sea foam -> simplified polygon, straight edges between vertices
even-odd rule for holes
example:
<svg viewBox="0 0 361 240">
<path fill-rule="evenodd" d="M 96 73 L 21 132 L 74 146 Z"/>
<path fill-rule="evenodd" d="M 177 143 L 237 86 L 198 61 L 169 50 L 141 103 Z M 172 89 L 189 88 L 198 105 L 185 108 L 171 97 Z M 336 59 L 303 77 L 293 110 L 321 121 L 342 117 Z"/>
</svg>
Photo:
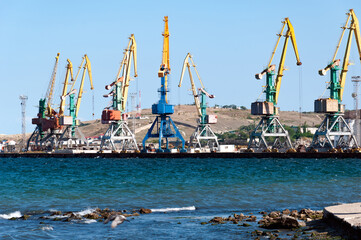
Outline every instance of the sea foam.
<svg viewBox="0 0 361 240">
<path fill-rule="evenodd" d="M 167 212 L 182 211 L 192 211 L 196 210 L 196 207 L 194 206 L 189 206 L 189 207 L 173 208 L 167 208 L 155 209 L 151 209 L 152 212 Z"/>
<path fill-rule="evenodd" d="M 76 215 L 82 216 L 95 212 L 96 209 L 94 208 L 89 208 L 82 211 L 76 212 L 73 213 Z"/>
<path fill-rule="evenodd" d="M 0 214 L 0 218 L 5 219 L 16 218 L 20 218 L 22 216 L 20 211 L 16 211 L 8 214 Z"/>
</svg>

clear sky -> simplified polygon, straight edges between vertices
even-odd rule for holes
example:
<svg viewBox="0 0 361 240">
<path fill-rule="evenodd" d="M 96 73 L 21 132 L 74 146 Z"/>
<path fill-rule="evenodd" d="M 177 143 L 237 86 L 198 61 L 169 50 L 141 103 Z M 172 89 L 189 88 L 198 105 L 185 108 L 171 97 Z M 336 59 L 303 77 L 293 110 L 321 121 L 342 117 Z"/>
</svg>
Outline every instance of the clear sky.
<svg viewBox="0 0 361 240">
<path fill-rule="evenodd" d="M 21 133 L 21 109 L 19 95 L 25 94 L 29 97 L 27 104 L 27 132 L 33 131 L 34 127 L 31 123 L 31 118 L 36 117 L 39 98 L 44 96 L 49 83 L 56 53 L 60 52 L 60 57 L 54 102 L 59 104 L 59 96 L 65 76 L 66 58 L 71 59 L 75 69 L 80 64 L 82 56 L 87 53 L 92 64 L 93 78 L 95 90 L 91 93 L 87 79 L 79 116 L 81 120 L 92 120 L 92 97 L 94 93 L 94 111 L 96 118 L 100 117 L 103 108 L 108 105 L 109 99 L 104 99 L 102 95 L 108 93 L 103 87 L 114 80 L 130 34 L 134 33 L 138 47 L 138 79 L 132 82 L 130 92 L 136 92 L 137 86 L 141 93 L 142 108 L 148 108 L 159 100 L 157 90 L 160 86 L 160 80 L 157 76 L 161 60 L 163 21 L 165 15 L 169 15 L 170 45 L 170 63 L 172 71 L 170 76 L 171 104 L 193 103 L 193 99 L 189 92 L 190 84 L 187 76 L 181 89 L 177 87 L 184 58 L 188 52 L 192 53 L 199 72 L 208 91 L 217 97 L 209 101 L 209 106 L 232 104 L 249 107 L 257 99 L 265 82 L 257 80 L 253 76 L 265 69 L 276 41 L 276 34 L 280 31 L 282 18 L 288 17 L 294 26 L 302 67 L 296 66 L 296 59 L 290 44 L 285 64 L 289 70 L 284 73 L 278 104 L 281 110 L 299 110 L 300 104 L 303 111 L 313 111 L 313 102 L 324 92 L 329 75 L 322 77 L 317 74 L 318 70 L 326 66 L 332 58 L 336 45 L 341 33 L 340 27 L 345 23 L 347 11 L 352 7 L 361 21 L 361 4 L 359 0 L 329 1 L 232 1 L 228 0 L 216 1 L 197 1 L 193 0 L 175 1 L 132 1 L 112 0 L 102 1 L 80 0 L 74 1 L 66 0 L 60 1 L 38 0 L 30 1 L 0 0 L 0 90 L 1 102 L 0 133 L 9 134 Z M 348 109 L 353 109 L 351 76 L 361 75 L 361 68 L 354 39 L 350 59 L 356 64 L 349 67 L 343 101 Z M 283 43 L 283 39 L 273 62 L 278 64 Z M 337 58 L 343 58 L 345 38 Z"/>
</svg>

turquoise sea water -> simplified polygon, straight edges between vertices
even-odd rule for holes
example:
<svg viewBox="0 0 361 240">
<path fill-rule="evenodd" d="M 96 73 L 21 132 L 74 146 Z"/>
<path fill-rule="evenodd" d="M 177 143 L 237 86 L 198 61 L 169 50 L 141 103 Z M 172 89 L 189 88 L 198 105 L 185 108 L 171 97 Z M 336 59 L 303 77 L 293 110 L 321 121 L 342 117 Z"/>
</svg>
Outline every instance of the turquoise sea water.
<svg viewBox="0 0 361 240">
<path fill-rule="evenodd" d="M 0 159 L 0 239 L 143 239 L 176 238 L 199 239 L 217 239 L 226 237 L 232 239 L 251 239 L 250 231 L 256 229 L 256 223 L 248 228 L 231 224 L 217 225 L 201 225 L 202 221 L 207 221 L 216 216 L 228 216 L 234 213 L 256 214 L 260 211 L 282 210 L 286 208 L 299 210 L 303 208 L 321 209 L 326 206 L 341 203 L 361 201 L 361 161 L 356 159 L 183 159 L 85 159 L 19 158 L 15 159 Z M 49 211 L 90 211 L 96 207 L 120 210 L 127 209 L 149 208 L 159 212 L 135 217 L 114 229 L 102 223 L 89 221 L 65 222 L 39 219 L 40 216 L 49 215 Z M 31 214 L 29 220 L 7 220 L 8 216 L 19 214 Z"/>
</svg>

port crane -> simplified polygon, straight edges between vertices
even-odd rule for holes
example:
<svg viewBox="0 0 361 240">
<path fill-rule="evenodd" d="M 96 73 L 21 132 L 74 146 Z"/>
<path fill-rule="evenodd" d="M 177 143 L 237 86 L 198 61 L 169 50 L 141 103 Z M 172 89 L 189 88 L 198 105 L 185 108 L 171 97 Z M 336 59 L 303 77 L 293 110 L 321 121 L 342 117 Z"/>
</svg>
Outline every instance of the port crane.
<svg viewBox="0 0 361 240">
<path fill-rule="evenodd" d="M 205 89 L 205 88 L 197 70 L 196 66 L 190 53 L 188 53 L 184 61 L 179 84 L 178 87 L 181 87 L 186 67 L 188 69 L 189 77 L 191 85 L 192 92 L 194 99 L 195 104 L 199 119 L 197 121 L 197 126 L 194 132 L 190 138 L 190 146 L 201 148 L 208 147 L 212 150 L 219 150 L 219 145 L 217 137 L 211 129 L 210 124 L 215 124 L 217 121 L 217 115 L 207 115 L 206 111 L 207 107 L 206 98 L 214 98 L 214 95 L 209 94 Z M 196 74 L 202 87 L 197 90 L 194 82 L 192 72 L 191 70 L 192 66 Z"/>
<path fill-rule="evenodd" d="M 102 124 L 109 124 L 109 127 L 102 138 L 100 150 L 125 151 L 130 150 L 139 151 L 134 133 L 129 128 L 127 123 L 126 106 L 128 95 L 128 90 L 130 83 L 132 59 L 133 61 L 134 73 L 134 77 L 137 77 L 137 47 L 134 35 L 132 34 L 129 40 L 127 47 L 124 52 L 123 58 L 116 77 L 114 81 L 105 87 L 108 90 L 112 89 L 109 94 L 104 95 L 104 97 L 108 97 L 112 96 L 112 105 L 104 109 L 102 113 Z"/>
<path fill-rule="evenodd" d="M 39 99 L 39 110 L 36 118 L 32 118 L 32 124 L 36 125 L 34 132 L 32 134 L 28 140 L 27 145 L 27 151 L 38 150 L 42 150 L 46 148 L 51 148 L 56 144 L 57 140 L 56 135 L 60 129 L 58 114 L 52 107 L 52 102 L 55 83 L 60 53 L 57 53 L 49 84 L 44 98 Z"/>
<path fill-rule="evenodd" d="M 345 108 L 342 102 L 343 95 L 346 79 L 348 69 L 350 52 L 353 34 L 355 35 L 356 42 L 360 59 L 361 61 L 361 39 L 359 23 L 354 11 L 351 8 L 348 13 L 347 19 L 345 24 L 342 28 L 342 33 L 337 45 L 336 50 L 330 63 L 323 69 L 319 70 L 319 75 L 324 76 L 330 71 L 330 81 L 328 87 L 330 94 L 329 98 L 320 98 L 315 101 L 315 112 L 321 113 L 325 113 L 325 118 L 315 133 L 310 148 L 319 150 L 326 149 L 332 150 L 335 149 L 341 149 L 358 148 L 359 146 L 351 128 L 343 117 Z M 336 58 L 340 46 L 345 32 L 348 28 L 349 32 L 343 60 L 341 68 L 341 60 Z"/>
<path fill-rule="evenodd" d="M 299 57 L 295 34 L 294 29 L 288 17 L 281 21 L 283 25 L 279 34 L 277 34 L 278 38 L 267 67 L 260 73 L 255 75 L 256 79 L 261 79 L 266 74 L 266 85 L 263 91 L 266 95 L 266 99 L 264 102 L 258 101 L 252 103 L 251 108 L 251 115 L 260 115 L 261 119 L 259 123 L 253 131 L 250 136 L 248 148 L 254 150 L 258 149 L 269 150 L 269 148 L 275 149 L 275 151 L 279 149 L 288 149 L 292 147 L 288 132 L 282 125 L 279 120 L 279 109 L 277 106 L 281 83 L 283 75 L 285 58 L 288 45 L 288 40 L 291 39 L 295 55 L 296 55 L 297 65 L 301 65 L 302 64 Z M 275 80 L 274 77 L 276 70 L 276 65 L 272 63 L 276 51 L 279 43 L 282 36 L 285 37 L 283 48 Z M 282 33 L 287 25 L 287 30 L 285 34 Z"/>
<path fill-rule="evenodd" d="M 71 61 L 68 58 L 67 70 L 62 93 L 61 98 L 59 114 L 59 122 L 63 129 L 62 133 L 59 138 L 57 147 L 62 147 L 66 144 L 67 148 L 72 148 L 74 143 L 77 146 L 84 145 L 88 146 L 88 142 L 84 135 L 79 128 L 79 124 L 78 115 L 84 90 L 84 84 L 86 73 L 88 73 L 88 77 L 90 82 L 90 89 L 93 90 L 94 89 L 93 84 L 91 67 L 91 63 L 87 55 L 85 54 L 79 67 L 75 78 L 73 78 L 73 70 Z M 83 68 L 82 78 L 80 82 L 79 89 L 77 97 L 75 102 L 76 89 L 74 89 L 77 79 L 82 68 Z M 69 115 L 64 115 L 65 102 L 67 97 L 69 98 Z M 67 87 L 69 84 L 69 76 L 71 76 L 72 85 L 70 90 L 71 91 L 67 92 Z"/>
<path fill-rule="evenodd" d="M 170 115 L 174 113 L 174 105 L 168 104 L 167 93 L 169 92 L 168 85 L 168 76 L 171 72 L 169 61 L 169 37 L 168 20 L 168 16 L 165 16 L 164 19 L 165 25 L 163 34 L 163 47 L 162 62 L 157 76 L 161 78 L 161 86 L 159 90 L 160 94 L 160 99 L 157 103 L 152 105 L 152 113 L 157 115 L 154 121 L 151 126 L 148 130 L 142 142 L 143 146 L 143 150 L 142 151 L 146 152 L 146 143 L 147 139 L 152 138 L 158 138 L 159 146 L 157 150 L 159 152 L 170 152 L 171 150 L 169 147 L 169 138 L 178 138 L 182 143 L 181 152 L 186 152 L 185 148 L 185 142 L 182 136 L 177 127 L 171 118 Z M 166 145 L 164 151 L 162 148 L 162 140 L 164 137 L 166 141 Z"/>
</svg>

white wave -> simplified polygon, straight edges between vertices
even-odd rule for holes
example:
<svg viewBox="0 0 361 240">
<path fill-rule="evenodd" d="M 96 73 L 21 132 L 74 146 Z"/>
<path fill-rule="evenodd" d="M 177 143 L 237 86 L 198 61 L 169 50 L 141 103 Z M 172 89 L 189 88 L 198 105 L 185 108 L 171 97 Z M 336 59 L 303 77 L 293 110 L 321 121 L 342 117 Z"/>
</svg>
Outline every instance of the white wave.
<svg viewBox="0 0 361 240">
<path fill-rule="evenodd" d="M 40 228 L 41 230 L 46 231 L 52 231 L 53 229 L 53 227 L 51 226 L 44 226 Z"/>
<path fill-rule="evenodd" d="M 98 221 L 95 221 L 97 220 L 92 219 L 88 219 L 83 222 L 87 224 L 93 223 Z"/>
<path fill-rule="evenodd" d="M 189 206 L 189 207 L 173 208 L 167 208 L 155 209 L 151 209 L 152 212 L 165 212 L 180 211 L 192 211 L 196 210 L 196 207 L 194 206 Z"/>
<path fill-rule="evenodd" d="M 96 209 L 94 208 L 88 208 L 88 209 L 78 212 L 74 212 L 74 215 L 85 216 L 83 215 L 89 214 L 95 212 Z"/>
<path fill-rule="evenodd" d="M 5 219 L 16 218 L 20 218 L 22 216 L 20 211 L 15 211 L 15 212 L 7 214 L 0 214 L 0 218 Z"/>
</svg>

